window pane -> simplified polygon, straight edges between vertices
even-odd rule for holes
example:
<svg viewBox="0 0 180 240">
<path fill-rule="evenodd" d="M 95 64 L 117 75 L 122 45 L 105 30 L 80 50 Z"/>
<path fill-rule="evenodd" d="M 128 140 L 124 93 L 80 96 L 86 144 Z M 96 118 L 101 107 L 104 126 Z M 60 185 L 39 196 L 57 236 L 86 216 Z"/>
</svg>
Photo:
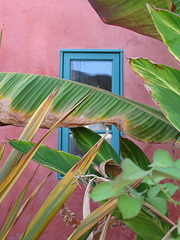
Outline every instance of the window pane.
<svg viewBox="0 0 180 240">
<path fill-rule="evenodd" d="M 109 131 L 113 128 L 112 127 L 111 125 L 98 124 L 94 124 L 96 125 L 90 125 L 84 126 L 94 131 Z"/>
<path fill-rule="evenodd" d="M 112 134 L 108 134 L 105 138 L 105 139 L 108 143 L 112 145 Z M 105 135 L 103 134 L 98 134 L 102 137 Z"/>
<path fill-rule="evenodd" d="M 81 60 L 72 60 L 71 63 L 71 80 L 76 81 L 93 86 L 97 87 L 98 86 L 103 89 L 110 91 L 112 91 L 112 61 L 107 61 Z M 90 125 L 85 127 L 87 127 L 94 131 L 107 131 L 112 129 L 112 125 L 95 124 L 97 125 Z"/>
<path fill-rule="evenodd" d="M 93 86 L 97 87 L 98 86 L 103 89 L 110 91 L 112 91 L 112 62 L 110 61 L 97 61 L 91 60 L 93 61 L 87 60 L 75 60 L 71 61 L 71 80 L 76 81 Z"/>
</svg>

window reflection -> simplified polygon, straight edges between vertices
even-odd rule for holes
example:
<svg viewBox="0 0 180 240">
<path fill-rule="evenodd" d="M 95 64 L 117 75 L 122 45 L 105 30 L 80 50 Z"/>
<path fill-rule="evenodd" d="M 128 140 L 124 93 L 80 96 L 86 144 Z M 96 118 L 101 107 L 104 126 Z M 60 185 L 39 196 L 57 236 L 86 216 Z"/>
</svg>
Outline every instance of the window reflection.
<svg viewBox="0 0 180 240">
<path fill-rule="evenodd" d="M 78 60 L 75 60 L 71 61 L 71 80 L 80 82 L 86 84 L 96 87 L 98 86 L 103 89 L 110 91 L 112 91 L 112 62 L 110 61 L 92 61 L 84 60 L 82 61 Z"/>
<path fill-rule="evenodd" d="M 72 60 L 71 63 L 71 80 L 75 81 L 89 85 L 96 87 L 98 86 L 103 89 L 105 90 L 112 91 L 112 61 L 106 61 L 108 60 L 103 61 L 93 60 Z M 76 144 L 76 143 L 72 135 L 73 134 L 69 134 L 69 152 L 78 156 L 82 158 L 83 154 Z M 94 131 L 101 131 L 101 136 L 103 136 L 105 132 L 112 130 L 112 126 L 110 125 L 98 124 L 94 125 L 90 125 L 86 126 L 88 128 Z M 112 134 L 108 134 L 106 138 L 107 141 L 111 144 L 112 144 Z"/>
</svg>

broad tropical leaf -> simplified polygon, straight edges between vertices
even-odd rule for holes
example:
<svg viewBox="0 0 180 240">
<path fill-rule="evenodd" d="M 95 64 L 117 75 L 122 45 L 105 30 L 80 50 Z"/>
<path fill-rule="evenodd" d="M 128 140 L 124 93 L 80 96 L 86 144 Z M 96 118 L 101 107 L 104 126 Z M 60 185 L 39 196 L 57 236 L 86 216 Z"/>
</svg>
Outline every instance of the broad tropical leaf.
<svg viewBox="0 0 180 240">
<path fill-rule="evenodd" d="M 129 219 L 123 220 L 126 224 L 129 227 L 139 236 L 143 239 L 153 240 L 157 240 L 162 239 L 172 226 L 169 224 L 160 220 L 156 216 L 149 212 L 149 214 L 143 210 L 141 210 L 140 214 L 139 214 L 135 217 L 133 219 Z M 177 232 L 173 233 L 173 236 L 176 236 Z"/>
<path fill-rule="evenodd" d="M 180 71 L 171 67 L 166 66 L 157 64 L 155 64 L 146 59 L 138 58 L 140 59 L 131 59 L 130 62 L 132 68 L 140 77 L 144 79 L 144 82 L 145 86 L 157 103 L 165 113 L 167 118 L 171 121 L 176 128 L 180 131 L 180 120 L 179 122 L 180 112 Z M 157 126 L 158 128 L 161 126 Z"/>
<path fill-rule="evenodd" d="M 77 186 L 81 176 L 85 173 L 88 169 L 99 149 L 104 139 L 105 138 L 101 138 L 99 141 L 76 165 L 72 167 L 69 171 L 63 178 L 56 186 L 53 190 L 32 221 L 28 227 L 24 237 L 23 239 L 25 240 L 30 239 L 38 239 L 48 225 L 54 217 L 58 212 L 62 206 Z"/>
<path fill-rule="evenodd" d="M 85 102 L 72 113 L 61 125 L 65 127 L 74 127 L 92 124 L 101 123 L 114 124 L 119 129 L 130 136 L 144 142 L 167 142 L 177 137 L 178 132 L 169 122 L 164 116 L 160 110 L 136 102 L 103 90 L 99 89 Z M 59 84 L 63 84 L 56 98 L 53 103 L 53 107 L 42 124 L 42 127 L 50 128 L 55 122 L 75 105 L 80 100 L 94 89 L 93 87 L 70 81 L 61 79 L 43 76 L 14 73 L 0 73 L 0 105 L 4 110 L 0 117 L 0 124 L 12 124 L 21 126 L 25 124 L 34 111 L 53 89 Z"/>
<path fill-rule="evenodd" d="M 152 5 L 154 5 L 158 8 L 170 10 L 174 11 L 175 7 L 172 1 L 160 0 L 148 0 L 150 1 L 142 0 L 135 0 L 131 1 L 123 0 L 88 0 L 89 2 L 98 14 L 103 22 L 114 25 L 126 28 L 145 35 L 161 40 L 160 36 L 155 28 L 155 27 L 151 19 L 147 9 L 146 7 L 146 3 L 148 3 Z"/>
<path fill-rule="evenodd" d="M 98 134 L 87 128 L 83 127 L 79 128 L 73 128 L 72 130 L 73 136 L 78 146 L 84 154 L 101 138 Z M 99 151 L 94 160 L 94 163 L 99 166 L 100 162 L 104 162 L 112 158 L 118 163 L 120 164 L 121 162 L 121 160 L 118 154 L 117 153 L 109 143 L 105 140 L 102 144 L 102 145 Z"/>
<path fill-rule="evenodd" d="M 144 170 L 148 170 L 148 167 L 150 163 L 149 159 L 147 157 L 143 151 L 134 143 L 131 140 L 121 137 L 120 144 L 120 151 L 123 158 L 128 158 L 132 160 L 135 164 Z"/>
<path fill-rule="evenodd" d="M 168 11 L 152 8 L 154 7 L 148 6 L 148 8 L 154 23 L 164 42 L 168 47 L 169 50 L 179 62 L 180 60 L 180 43 L 179 45 L 180 39 L 180 16 L 174 13 Z"/>
<path fill-rule="evenodd" d="M 80 160 L 80 157 L 76 156 L 72 154 L 61 151 L 47 147 L 46 145 L 41 145 L 37 152 L 36 153 L 33 158 L 36 162 L 52 170 L 60 173 L 64 175 Z M 9 140 L 9 144 L 16 149 L 20 151 L 24 154 L 27 154 L 29 151 L 35 144 L 31 142 L 25 141 L 23 141 Z M 94 163 L 93 165 L 92 163 L 89 169 L 91 173 L 95 173 L 95 170 L 93 170 Z"/>
</svg>

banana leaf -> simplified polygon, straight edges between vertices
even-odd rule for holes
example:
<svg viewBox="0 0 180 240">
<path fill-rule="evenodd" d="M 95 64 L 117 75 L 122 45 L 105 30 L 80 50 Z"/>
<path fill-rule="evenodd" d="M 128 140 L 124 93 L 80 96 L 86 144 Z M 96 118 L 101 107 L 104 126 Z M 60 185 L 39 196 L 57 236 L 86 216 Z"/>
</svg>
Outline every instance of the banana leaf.
<svg viewBox="0 0 180 240">
<path fill-rule="evenodd" d="M 180 71 L 171 67 L 166 66 L 158 64 L 153 64 L 153 63 L 146 59 L 138 58 L 140 59 L 131 59 L 130 62 L 132 68 L 140 77 L 144 79 L 144 83 L 146 88 L 153 98 L 163 111 L 167 117 L 177 129 L 179 132 L 180 130 L 180 124 L 179 120 L 180 112 Z"/>
<path fill-rule="evenodd" d="M 101 138 L 98 134 L 87 128 L 83 127 L 78 127 L 80 128 L 73 128 L 72 131 L 73 136 L 78 146 L 84 154 Z M 120 157 L 111 145 L 105 140 L 102 144 L 102 145 L 94 160 L 94 163 L 99 166 L 100 162 L 104 162 L 112 158 L 113 159 L 119 164 L 121 163 L 121 159 Z"/>
<path fill-rule="evenodd" d="M 131 1 L 123 0 L 88 0 L 91 5 L 95 10 L 100 17 L 103 22 L 109 24 L 118 26 L 126 28 L 134 31 L 141 34 L 155 38 L 161 40 L 161 38 L 154 25 L 148 12 L 146 5 L 146 3 L 153 5 L 154 5 L 158 8 L 165 9 L 173 11 L 175 11 L 175 7 L 174 3 L 170 0 L 171 1 L 161 0 L 148 0 L 150 1 L 144 0 L 135 0 Z"/>
<path fill-rule="evenodd" d="M 150 164 L 150 162 L 148 158 L 142 150 L 134 143 L 130 140 L 126 138 L 121 137 L 120 144 L 120 150 L 121 154 L 124 159 L 127 158 L 131 159 L 135 164 L 144 170 L 148 170 L 149 169 L 148 167 Z"/>
<path fill-rule="evenodd" d="M 68 80 L 66 80 L 44 76 L 15 73 L 0 73 L 0 106 L 3 110 L 0 116 L 0 125 L 10 124 L 20 126 L 26 125 L 28 119 L 42 102 L 52 91 L 58 84 L 63 84 L 54 101 L 51 109 L 42 124 L 41 127 L 49 128 L 60 118 L 70 110 L 73 106 L 94 89 L 93 87 Z M 91 97 L 74 111 L 60 126 L 65 127 L 75 127 L 98 123 L 113 124 L 121 131 L 138 140 L 145 142 L 153 142 L 157 143 L 170 141 L 177 137 L 178 132 L 165 117 L 161 111 L 157 109 L 131 100 L 104 90 L 98 89 Z"/>
<path fill-rule="evenodd" d="M 149 11 L 151 15 L 153 21 L 165 44 L 167 45 L 169 50 L 178 61 L 180 61 L 180 44 L 179 46 L 180 38 L 180 16 L 174 13 L 167 11 L 159 9 L 156 9 L 150 6 L 148 6 Z"/>
<path fill-rule="evenodd" d="M 36 162 L 46 167 L 63 175 L 65 175 L 81 158 L 72 154 L 61 151 L 47 147 L 46 145 L 41 145 L 37 152 L 36 153 L 33 158 Z M 16 149 L 26 155 L 35 144 L 31 142 L 25 141 L 9 140 L 9 144 Z M 96 173 L 96 172 L 93 168 L 94 164 L 92 163 L 89 169 L 91 174 L 92 173 Z"/>
</svg>

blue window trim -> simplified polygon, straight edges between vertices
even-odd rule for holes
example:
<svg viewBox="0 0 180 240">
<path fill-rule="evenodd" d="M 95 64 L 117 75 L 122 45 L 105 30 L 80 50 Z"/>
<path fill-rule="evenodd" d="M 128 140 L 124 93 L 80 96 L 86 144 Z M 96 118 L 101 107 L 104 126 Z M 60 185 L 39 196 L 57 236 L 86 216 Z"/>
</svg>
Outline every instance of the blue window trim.
<svg viewBox="0 0 180 240">
<path fill-rule="evenodd" d="M 112 67 L 112 92 L 119 95 L 123 96 L 123 50 L 109 49 L 108 50 L 104 49 L 99 50 L 95 49 L 61 49 L 60 52 L 60 72 L 59 74 L 60 78 L 69 79 L 70 77 L 70 64 L 71 60 L 109 60 L 113 62 Z M 69 151 L 68 146 L 69 146 L 69 137 L 70 130 L 67 129 L 69 128 L 62 128 L 64 129 L 59 128 L 58 133 L 58 149 L 67 152 Z M 116 127 L 112 125 L 112 129 L 111 133 L 113 134 L 112 141 L 112 145 L 116 151 L 120 154 L 119 149 L 119 145 L 120 133 Z M 63 144 L 64 142 L 68 143 L 68 144 Z M 101 133 L 99 130 L 97 133 Z M 60 178 L 60 176 L 57 177 Z"/>
</svg>

